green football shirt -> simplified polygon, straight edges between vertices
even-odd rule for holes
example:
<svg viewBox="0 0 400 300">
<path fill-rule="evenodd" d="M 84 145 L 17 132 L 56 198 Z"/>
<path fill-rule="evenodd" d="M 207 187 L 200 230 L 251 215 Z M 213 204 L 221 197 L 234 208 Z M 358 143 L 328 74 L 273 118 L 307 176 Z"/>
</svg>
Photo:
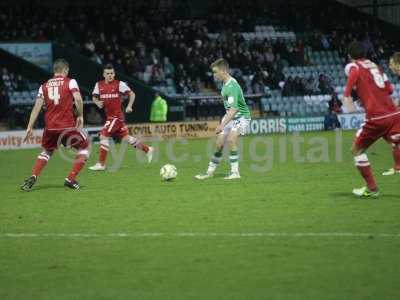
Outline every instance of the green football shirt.
<svg viewBox="0 0 400 300">
<path fill-rule="evenodd" d="M 227 112 L 230 108 L 234 108 L 238 110 L 238 111 L 233 119 L 238 119 L 242 117 L 248 119 L 252 118 L 248 107 L 245 101 L 242 89 L 236 80 L 232 77 L 222 86 L 221 94 L 223 98 L 224 106 Z"/>
</svg>

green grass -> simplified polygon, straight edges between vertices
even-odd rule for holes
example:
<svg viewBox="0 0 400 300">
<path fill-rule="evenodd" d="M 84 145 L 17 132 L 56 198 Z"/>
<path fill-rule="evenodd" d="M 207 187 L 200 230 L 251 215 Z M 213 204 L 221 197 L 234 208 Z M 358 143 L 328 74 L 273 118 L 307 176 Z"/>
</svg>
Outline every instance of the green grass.
<svg viewBox="0 0 400 300">
<path fill-rule="evenodd" d="M 174 144 L 175 155 L 189 154 L 189 160 L 173 163 L 178 167 L 179 176 L 174 182 L 161 182 L 158 172 L 163 163 L 167 163 L 167 143 L 156 144 L 161 153 L 151 165 L 141 163 L 132 149 L 128 149 L 120 169 L 116 172 L 92 173 L 85 169 L 79 178 L 83 188 L 79 191 L 64 190 L 62 183 L 71 166 L 55 154 L 31 193 L 19 192 L 19 186 L 28 175 L 39 150 L 10 151 L 0 152 L 0 299 L 275 299 L 400 299 L 400 235 L 400 203 L 399 176 L 384 178 L 379 173 L 392 165 L 390 147 L 381 141 L 370 149 L 369 154 L 382 194 L 378 200 L 360 200 L 350 194 L 352 188 L 364 185 L 348 152 L 354 132 L 346 132 L 343 136 L 343 161 L 335 161 L 334 132 L 305 134 L 306 141 L 318 136 L 329 140 L 329 163 L 293 162 L 292 145 L 288 143 L 286 163 L 279 160 L 279 139 L 285 136 L 271 135 L 274 152 L 258 164 L 273 163 L 273 168 L 267 173 L 254 173 L 249 152 L 255 137 L 245 137 L 240 181 L 226 182 L 221 178 L 230 169 L 226 162 L 222 164 L 216 177 L 206 182 L 196 182 L 192 176 L 206 168 L 206 139 Z M 37 234 L 37 236 L 6 237 L 5 233 Z M 262 138 L 258 137 L 258 155 L 265 154 Z M 238 235 L 241 233 L 287 234 L 278 236 Z M 98 146 L 95 146 L 88 165 L 96 162 Z M 322 236 L 321 233 L 351 233 L 355 235 Z M 56 234 L 92 234 L 92 236 L 61 236 Z M 306 142 L 302 149 L 303 154 L 313 148 Z M 143 233 L 160 233 L 156 236 L 139 236 Z M 116 233 L 127 233 L 125 237 L 109 236 Z M 179 233 L 196 233 L 192 236 L 180 236 Z M 318 234 L 313 236 L 299 235 L 295 233 Z"/>
</svg>

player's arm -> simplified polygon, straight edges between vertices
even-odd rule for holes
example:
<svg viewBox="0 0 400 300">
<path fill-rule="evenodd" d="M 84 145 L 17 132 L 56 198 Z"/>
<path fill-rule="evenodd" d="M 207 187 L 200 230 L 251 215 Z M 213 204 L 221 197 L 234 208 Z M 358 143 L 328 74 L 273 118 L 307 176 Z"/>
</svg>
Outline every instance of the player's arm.
<svg viewBox="0 0 400 300">
<path fill-rule="evenodd" d="M 74 91 L 73 94 L 74 101 L 76 108 L 78 116 L 77 115 L 77 120 L 76 125 L 78 128 L 82 128 L 84 124 L 83 113 L 83 100 L 81 95 L 79 91 Z"/>
<path fill-rule="evenodd" d="M 225 115 L 221 123 L 222 128 L 223 127 L 232 120 L 238 111 L 238 109 L 236 108 L 230 108 L 226 114 Z"/>
<path fill-rule="evenodd" d="M 83 100 L 77 83 L 75 79 L 71 79 L 69 83 L 69 89 L 72 94 L 74 101 L 77 113 L 76 127 L 78 128 L 82 128 L 84 124 L 83 115 Z"/>
<path fill-rule="evenodd" d="M 38 117 L 43 105 L 44 101 L 43 97 L 38 95 L 34 106 L 31 112 L 30 118 L 28 124 L 25 137 L 23 141 L 25 142 L 30 138 L 33 136 L 33 127 Z"/>
<path fill-rule="evenodd" d="M 136 95 L 131 89 L 129 92 L 129 100 L 128 104 L 126 108 L 126 113 L 131 113 L 133 111 L 133 107 L 132 109 L 135 99 Z"/>
<path fill-rule="evenodd" d="M 157 100 L 153 101 L 153 102 L 151 106 L 150 117 L 150 121 L 153 122 L 156 118 L 156 105 Z"/>
<path fill-rule="evenodd" d="M 238 111 L 238 91 L 237 93 L 234 89 L 228 96 L 228 103 L 229 103 L 231 107 L 229 109 L 226 113 L 222 120 L 220 125 L 216 128 L 216 132 L 217 134 L 221 132 L 222 132 L 223 128 L 233 119 Z"/>
<path fill-rule="evenodd" d="M 163 99 L 163 103 L 162 101 L 163 105 L 163 114 L 167 114 L 168 110 L 168 106 L 167 101 Z"/>
<path fill-rule="evenodd" d="M 97 82 L 93 90 L 92 95 L 92 100 L 98 108 L 102 109 L 104 105 L 103 101 L 100 101 L 100 97 L 98 84 Z"/>
<path fill-rule="evenodd" d="M 102 109 L 104 104 L 102 100 L 101 102 L 99 98 L 97 95 L 93 95 L 92 98 L 92 100 L 98 108 Z"/>
<path fill-rule="evenodd" d="M 346 95 L 343 99 L 344 106 L 346 107 L 347 113 L 351 113 L 356 111 L 356 109 L 353 102 L 353 98 L 350 96 L 346 97 Z"/>
<path fill-rule="evenodd" d="M 355 86 L 359 76 L 359 72 L 358 67 L 354 66 L 351 66 L 351 63 L 349 68 L 349 64 L 346 68 L 346 74 L 348 74 L 348 77 L 346 87 L 344 93 L 343 103 L 349 113 L 354 112 L 355 110 L 352 97 L 351 98 L 351 93 L 354 87 Z"/>
<path fill-rule="evenodd" d="M 394 88 L 392 84 L 385 73 L 383 73 L 383 77 L 385 85 L 385 90 L 389 93 L 387 94 L 392 95 L 394 91 Z"/>
<path fill-rule="evenodd" d="M 400 74 L 400 52 L 397 52 L 393 54 L 389 61 L 389 67 L 393 73 L 399 76 Z M 393 99 L 393 101 L 395 104 L 395 105 L 400 107 L 400 101 L 397 99 Z M 391 86 L 394 91 L 393 85 L 391 85 Z M 393 92 L 392 90 L 392 92 L 391 95 Z"/>
<path fill-rule="evenodd" d="M 400 52 L 395 52 L 397 53 L 394 53 L 392 57 L 391 57 L 389 62 L 389 66 L 393 73 L 397 74 L 395 75 L 400 75 Z"/>
<path fill-rule="evenodd" d="M 133 106 L 135 99 L 136 95 L 129 87 L 125 82 L 121 81 L 119 83 L 119 91 L 121 94 L 129 97 L 129 101 L 125 111 L 127 113 L 131 113 L 133 110 Z"/>
<path fill-rule="evenodd" d="M 228 122 L 232 120 L 238 111 L 238 110 L 239 109 L 231 107 L 224 116 L 220 124 L 216 129 L 216 132 L 217 134 L 221 132 Z"/>
</svg>

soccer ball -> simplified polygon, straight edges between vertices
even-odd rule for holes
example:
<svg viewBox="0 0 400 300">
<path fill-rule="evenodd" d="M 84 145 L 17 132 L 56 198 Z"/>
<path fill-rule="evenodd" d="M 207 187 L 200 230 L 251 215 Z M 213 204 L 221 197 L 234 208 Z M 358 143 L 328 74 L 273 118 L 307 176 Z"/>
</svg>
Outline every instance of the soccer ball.
<svg viewBox="0 0 400 300">
<path fill-rule="evenodd" d="M 171 180 L 177 177 L 177 170 L 175 166 L 171 164 L 165 164 L 160 170 L 160 174 L 163 180 L 167 180 L 165 181 Z"/>
</svg>

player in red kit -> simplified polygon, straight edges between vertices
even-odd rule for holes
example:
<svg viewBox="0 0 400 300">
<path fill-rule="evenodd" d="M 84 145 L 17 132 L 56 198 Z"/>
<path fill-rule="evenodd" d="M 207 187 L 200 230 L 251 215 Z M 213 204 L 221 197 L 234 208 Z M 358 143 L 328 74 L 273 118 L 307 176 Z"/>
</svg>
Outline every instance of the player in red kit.
<svg viewBox="0 0 400 300">
<path fill-rule="evenodd" d="M 20 188 L 25 191 L 30 191 L 35 183 L 40 173 L 47 163 L 56 149 L 58 148 L 59 144 L 76 149 L 77 153 L 73 165 L 72 169 L 69 174 L 65 179 L 64 186 L 73 189 L 80 189 L 79 183 L 76 181 L 76 177 L 84 165 L 89 155 L 89 143 L 84 133 L 80 130 L 83 126 L 83 103 L 77 82 L 73 79 L 67 77 L 69 72 L 69 63 L 63 59 L 58 59 L 53 63 L 54 76 L 40 86 L 36 101 L 32 110 L 26 133 L 25 141 L 32 136 L 34 123 L 35 123 L 44 103 L 46 107 L 45 118 L 45 126 L 42 139 L 42 146 L 43 150 L 39 155 L 33 168 L 31 175 Z M 75 120 L 73 106 L 74 101 L 78 115 Z"/>
<path fill-rule="evenodd" d="M 357 133 L 352 146 L 352 152 L 354 156 L 355 165 L 366 182 L 367 186 L 353 190 L 353 194 L 360 197 L 379 197 L 379 191 L 367 156 L 366 151 L 372 144 L 380 138 L 384 138 L 393 148 L 394 168 L 395 172 L 400 170 L 400 112 L 394 103 L 390 95 L 393 93 L 393 87 L 386 76 L 377 65 L 369 60 L 365 59 L 366 55 L 363 46 L 358 42 L 352 42 L 349 46 L 348 52 L 351 62 L 346 66 L 345 71 L 348 78 L 344 96 L 344 103 L 350 112 L 354 111 L 353 101 L 351 95 L 351 90 L 355 89 L 366 112 L 366 117 L 365 121 Z"/>
<path fill-rule="evenodd" d="M 98 107 L 104 109 L 106 116 L 106 122 L 100 134 L 100 140 L 99 161 L 88 169 L 95 171 L 104 171 L 106 168 L 106 157 L 110 147 L 109 138 L 112 137 L 117 137 L 133 146 L 134 148 L 139 149 L 146 153 L 148 162 L 151 162 L 153 154 L 153 148 L 143 143 L 136 138 L 130 135 L 124 121 L 124 115 L 121 108 L 122 100 L 122 96 L 129 96 L 129 102 L 125 111 L 127 113 L 131 113 L 133 104 L 135 99 L 135 93 L 128 87 L 126 83 L 115 79 L 115 72 L 113 66 L 109 64 L 103 68 L 104 80 L 96 83 L 93 92 L 93 101 Z"/>
</svg>

